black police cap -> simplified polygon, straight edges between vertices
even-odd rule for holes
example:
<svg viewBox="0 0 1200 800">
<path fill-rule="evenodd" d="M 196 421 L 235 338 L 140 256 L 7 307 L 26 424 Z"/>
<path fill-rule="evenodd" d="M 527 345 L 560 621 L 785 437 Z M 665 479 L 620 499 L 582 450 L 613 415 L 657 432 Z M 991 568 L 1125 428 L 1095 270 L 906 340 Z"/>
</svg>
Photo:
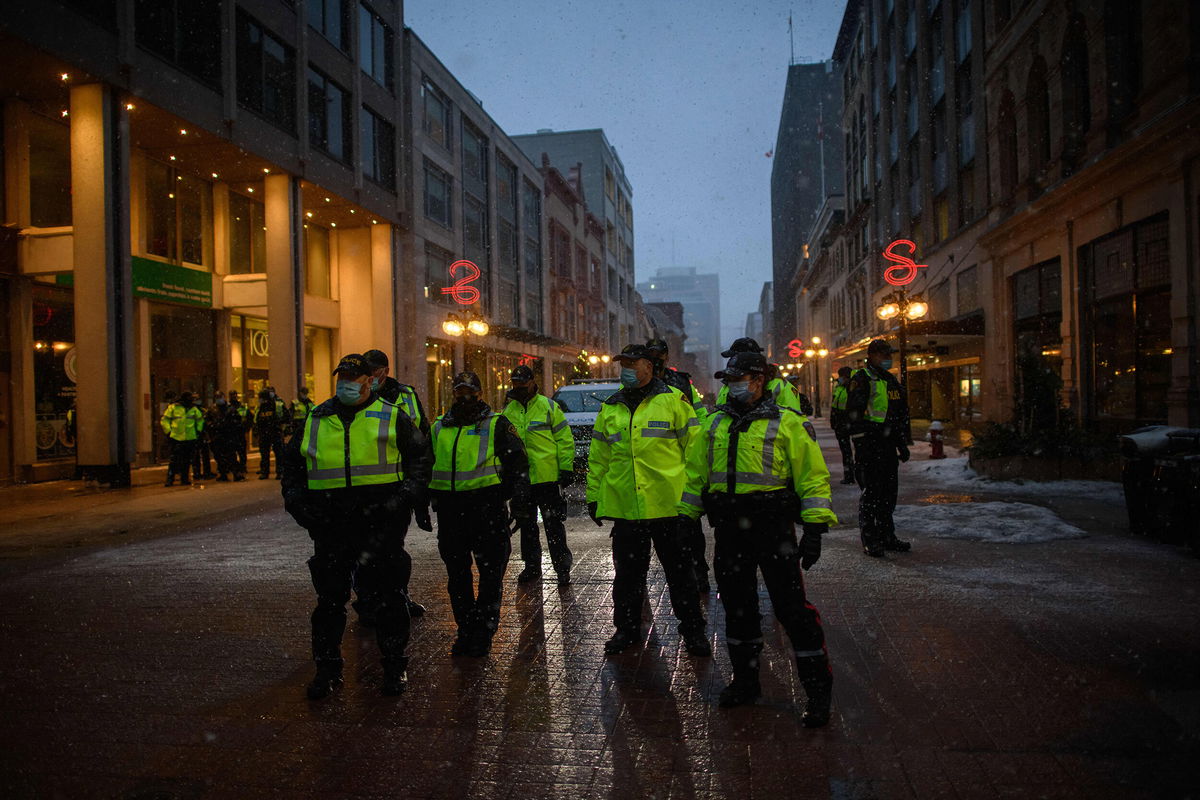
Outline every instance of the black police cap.
<svg viewBox="0 0 1200 800">
<path fill-rule="evenodd" d="M 473 372 L 465 371 L 456 375 L 453 380 L 452 388 L 466 387 L 475 389 L 477 392 L 482 390 L 480 378 Z"/>
<path fill-rule="evenodd" d="M 532 369 L 525 365 L 519 365 L 511 371 L 510 376 L 513 381 L 530 381 L 534 380 L 534 375 Z"/>
<path fill-rule="evenodd" d="M 363 353 L 363 357 L 370 366 L 374 369 L 389 367 L 389 361 L 388 357 L 383 351 L 376 349 L 372 349 Z"/>
<path fill-rule="evenodd" d="M 620 353 L 615 358 L 618 360 L 631 360 L 642 359 L 653 360 L 653 353 L 644 345 L 640 344 L 629 344 L 624 347 Z"/>
<path fill-rule="evenodd" d="M 659 352 L 663 354 L 669 354 L 669 345 L 663 338 L 653 338 L 646 342 L 645 347 L 649 350 Z"/>
<path fill-rule="evenodd" d="M 867 353 L 873 353 L 880 352 L 886 355 L 890 355 L 894 350 L 890 343 L 883 339 L 875 339 L 868 344 Z"/>
<path fill-rule="evenodd" d="M 368 374 L 372 371 L 371 367 L 363 355 L 355 353 L 344 355 L 333 372 L 334 375 L 344 373 L 351 377 L 357 377 Z"/>
<path fill-rule="evenodd" d="M 715 373 L 714 377 L 719 380 L 727 378 L 739 378 L 749 375 L 765 375 L 768 370 L 768 364 L 766 358 L 761 353 L 749 352 L 738 352 L 729 357 L 726 367 L 722 370 Z"/>
<path fill-rule="evenodd" d="M 748 337 L 743 337 L 737 339 L 733 342 L 728 350 L 722 352 L 722 357 L 729 358 L 738 353 L 763 353 L 762 348 L 755 339 Z"/>
</svg>

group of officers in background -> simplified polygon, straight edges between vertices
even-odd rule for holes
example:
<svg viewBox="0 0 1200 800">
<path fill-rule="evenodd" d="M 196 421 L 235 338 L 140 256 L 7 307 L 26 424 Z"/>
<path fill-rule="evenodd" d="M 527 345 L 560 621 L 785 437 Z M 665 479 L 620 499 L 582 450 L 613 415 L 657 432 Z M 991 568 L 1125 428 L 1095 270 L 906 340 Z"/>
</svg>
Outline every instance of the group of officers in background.
<svg viewBox="0 0 1200 800">
<path fill-rule="evenodd" d="M 311 536 L 315 551 L 308 564 L 318 599 L 310 621 L 316 674 L 306 690 L 310 700 L 326 697 L 344 681 L 340 646 L 352 591 L 360 619 L 375 627 L 383 664 L 382 694 L 394 696 L 406 690 L 410 617 L 425 611 L 407 595 L 412 564 L 404 543 L 410 521 L 431 532 L 433 512 L 457 631 L 452 656 L 486 656 L 499 624 L 503 581 L 514 531 L 521 530 L 522 584 L 541 578 L 541 545 L 536 516 L 540 510 L 559 587 L 569 586 L 573 558 L 566 541 L 562 489 L 574 482 L 574 442 L 561 408 L 540 392 L 528 367 L 513 369 L 506 407 L 498 414 L 483 399 L 479 376 L 465 371 L 452 380 L 453 402 L 443 414 L 430 421 L 413 388 L 390 378 L 386 355 L 377 350 L 344 356 L 337 365 L 335 397 L 306 409 L 281 457 L 284 507 Z M 714 376 L 723 383 L 713 411 L 707 410 L 687 375 L 669 368 L 666 342 L 627 345 L 617 357 L 621 388 L 604 401 L 591 434 L 586 493 L 588 516 L 598 525 L 612 521 L 614 628 L 604 652 L 612 656 L 639 644 L 651 548 L 663 567 L 684 648 L 695 657 L 712 655 L 700 595 L 710 589 L 701 518 L 706 515 L 714 531 L 713 571 L 726 614 L 726 641 L 734 676 L 719 698 L 723 707 L 753 703 L 760 697 L 759 658 L 763 645 L 757 583 L 761 572 L 777 618 L 789 636 L 801 684 L 807 693 L 803 724 L 816 728 L 828 723 L 833 678 L 819 616 L 806 597 L 803 576 L 820 558 L 822 537 L 837 520 L 832 508 L 828 469 L 799 397 L 753 339 L 738 339 L 723 355 L 729 362 Z M 850 471 L 864 487 L 861 515 L 865 552 L 908 549 L 889 524 L 895 501 L 895 461 L 908 458 L 898 434 L 908 424 L 902 393 L 888 371 L 890 347 L 880 341 L 870 344 L 868 366 L 851 376 L 835 404 L 858 454 Z"/>
</svg>

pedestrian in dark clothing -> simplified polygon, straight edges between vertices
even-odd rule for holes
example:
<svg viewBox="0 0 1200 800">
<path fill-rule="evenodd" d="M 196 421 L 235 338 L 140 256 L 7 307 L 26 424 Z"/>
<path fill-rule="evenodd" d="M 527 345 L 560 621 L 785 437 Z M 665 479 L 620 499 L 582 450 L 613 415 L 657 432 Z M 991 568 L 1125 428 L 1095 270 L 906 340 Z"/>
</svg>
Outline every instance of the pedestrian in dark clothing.
<svg viewBox="0 0 1200 800">
<path fill-rule="evenodd" d="M 237 455 L 243 475 L 247 472 L 247 436 L 252 426 L 252 417 L 247 406 L 240 402 L 239 393 L 235 390 L 230 390 L 228 399 L 231 411 L 241 420 L 242 432 L 237 444 Z"/>
<path fill-rule="evenodd" d="M 844 476 L 841 483 L 846 484 L 855 484 L 854 471 L 854 463 L 850 432 L 850 426 L 847 412 L 848 386 L 852 372 L 851 367 L 843 366 L 838 369 L 838 379 L 832 393 L 832 397 L 830 417 L 831 426 L 835 434 L 842 456 Z"/>
<path fill-rule="evenodd" d="M 899 463 L 908 461 L 910 456 L 906 441 L 909 420 L 906 390 L 890 372 L 892 348 L 885 340 L 877 339 L 868 346 L 868 365 L 852 375 L 848 386 L 847 415 L 855 451 L 856 478 L 861 488 L 859 515 L 860 534 L 864 552 L 871 557 L 882 557 L 887 550 L 905 552 L 911 549 L 911 543 L 896 538 L 893 514 L 897 500 Z"/>
<path fill-rule="evenodd" d="M 281 477 L 279 465 L 287 422 L 287 415 L 283 403 L 272 395 L 271 390 L 265 389 L 259 392 L 259 403 L 255 411 L 254 420 L 255 433 L 258 440 L 260 458 L 259 479 L 269 479 L 271 470 L 271 454 L 274 453 L 276 460 L 276 478 Z"/>
<path fill-rule="evenodd" d="M 464 371 L 453 381 L 454 403 L 432 426 L 434 462 L 430 487 L 433 504 L 438 516 L 438 550 L 446 566 L 451 604 L 458 632 L 450 654 L 477 657 L 487 655 L 498 626 L 504 576 L 511 552 L 510 510 L 505 502 L 512 499 L 511 518 L 520 523 L 532 513 L 528 460 L 520 437 L 509 419 L 494 413 L 481 398 L 481 382 L 476 374 Z M 472 573 L 472 560 L 479 572 L 477 592 Z"/>
<path fill-rule="evenodd" d="M 429 475 L 429 449 L 428 442 L 400 409 L 370 390 L 370 368 L 360 354 L 348 354 L 338 363 L 336 396 L 316 407 L 306 421 L 305 428 L 291 439 L 286 450 L 282 491 L 286 510 L 310 533 L 315 551 L 308 563 L 318 601 L 311 617 L 313 655 L 317 670 L 306 695 L 314 700 L 325 697 L 342 684 L 343 664 L 340 647 L 344 631 L 352 577 L 357 569 L 360 581 L 378 596 L 376 633 L 384 671 L 381 693 L 392 697 L 406 690 L 410 619 L 399 577 L 405 561 L 410 561 L 401 536 L 396 535 L 394 520 L 400 506 L 424 507 Z"/>
<path fill-rule="evenodd" d="M 198 434 L 194 453 L 193 472 L 198 478 L 210 479 L 216 477 L 212 470 L 212 454 L 210 446 L 210 431 L 208 425 L 210 409 L 205 407 L 202 399 L 198 395 L 194 399 L 194 405 L 205 418 L 205 428 Z"/>
<path fill-rule="evenodd" d="M 244 443 L 244 425 L 241 418 L 234 409 L 223 396 L 218 396 L 212 409 L 210 420 L 206 425 L 212 441 L 212 448 L 217 464 L 219 482 L 228 482 L 231 474 L 234 481 L 245 481 L 245 471 L 239 459 L 239 443 Z"/>
</svg>

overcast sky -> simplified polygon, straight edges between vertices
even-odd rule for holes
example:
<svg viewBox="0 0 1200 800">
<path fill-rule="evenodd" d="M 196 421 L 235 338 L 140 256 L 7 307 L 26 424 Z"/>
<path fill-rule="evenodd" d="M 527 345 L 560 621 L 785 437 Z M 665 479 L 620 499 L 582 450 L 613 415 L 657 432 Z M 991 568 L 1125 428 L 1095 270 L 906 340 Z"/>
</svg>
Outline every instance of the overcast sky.
<svg viewBox="0 0 1200 800">
<path fill-rule="evenodd" d="M 510 136 L 548 127 L 557 130 L 603 128 L 620 155 L 633 189 L 636 280 L 641 283 L 662 266 L 694 266 L 721 274 L 722 340 L 741 336 L 746 314 L 756 309 L 761 285 L 771 274 L 770 190 L 771 152 L 776 137 L 789 57 L 788 16 L 793 15 L 796 61 L 818 61 L 831 55 L 845 0 L 674 0 L 550 1 L 406 0 L 405 20 Z"/>
</svg>

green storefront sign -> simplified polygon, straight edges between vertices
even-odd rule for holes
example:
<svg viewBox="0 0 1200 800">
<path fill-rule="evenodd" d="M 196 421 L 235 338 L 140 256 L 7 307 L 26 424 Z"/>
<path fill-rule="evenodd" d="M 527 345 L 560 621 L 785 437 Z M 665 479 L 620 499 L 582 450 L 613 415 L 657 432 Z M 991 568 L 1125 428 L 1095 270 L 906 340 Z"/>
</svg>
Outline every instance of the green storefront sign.
<svg viewBox="0 0 1200 800">
<path fill-rule="evenodd" d="M 133 296 L 149 299 L 206 308 L 211 308 L 213 303 L 212 277 L 210 273 L 134 256 L 131 260 L 133 289 Z M 67 273 L 56 276 L 56 283 L 61 286 L 74 286 L 73 274 Z"/>
</svg>

